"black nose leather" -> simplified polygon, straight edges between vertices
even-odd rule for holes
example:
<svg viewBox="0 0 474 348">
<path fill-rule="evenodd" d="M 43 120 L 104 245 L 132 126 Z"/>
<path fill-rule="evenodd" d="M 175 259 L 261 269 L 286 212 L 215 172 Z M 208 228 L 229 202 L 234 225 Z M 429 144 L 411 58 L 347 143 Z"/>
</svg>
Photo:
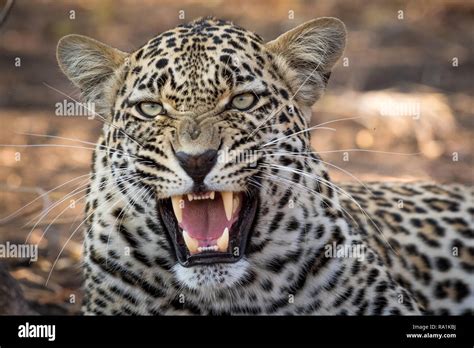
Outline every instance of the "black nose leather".
<svg viewBox="0 0 474 348">
<path fill-rule="evenodd" d="M 203 153 L 199 155 L 190 155 L 184 152 L 180 151 L 175 154 L 181 166 L 192 179 L 197 183 L 202 183 L 207 174 L 208 174 L 215 164 L 217 160 L 217 150 L 208 150 Z"/>
</svg>

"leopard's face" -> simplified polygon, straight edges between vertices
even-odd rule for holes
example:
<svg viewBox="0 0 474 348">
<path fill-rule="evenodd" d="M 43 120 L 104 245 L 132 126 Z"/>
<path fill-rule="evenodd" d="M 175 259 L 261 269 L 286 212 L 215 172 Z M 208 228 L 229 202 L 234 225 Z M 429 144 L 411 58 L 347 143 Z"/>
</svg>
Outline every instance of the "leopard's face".
<svg viewBox="0 0 474 348">
<path fill-rule="evenodd" d="M 259 214 L 275 207 L 270 204 L 272 192 L 267 187 L 278 176 L 291 178 L 291 173 L 278 173 L 278 166 L 271 166 L 272 160 L 281 165 L 281 153 L 300 153 L 310 148 L 308 135 L 305 131 L 310 115 L 310 107 L 322 93 L 333 65 L 340 55 L 344 45 L 344 26 L 336 19 L 322 19 L 309 22 L 268 43 L 252 33 L 227 22 L 213 19 L 202 19 L 160 34 L 132 54 L 126 54 L 84 37 L 72 36 L 61 41 L 57 55 L 64 71 L 83 90 L 85 97 L 99 105 L 97 109 L 105 119 L 103 131 L 103 143 L 98 154 L 107 165 L 114 188 L 136 207 L 134 217 L 136 225 L 157 219 L 162 228 L 156 232 L 169 247 L 155 251 L 161 259 L 172 260 L 172 270 L 179 282 L 191 288 L 204 287 L 229 287 L 249 277 L 255 264 L 254 245 L 274 239 L 276 244 L 266 252 L 281 253 L 281 241 L 286 231 L 272 231 L 259 227 Z"/>
</svg>

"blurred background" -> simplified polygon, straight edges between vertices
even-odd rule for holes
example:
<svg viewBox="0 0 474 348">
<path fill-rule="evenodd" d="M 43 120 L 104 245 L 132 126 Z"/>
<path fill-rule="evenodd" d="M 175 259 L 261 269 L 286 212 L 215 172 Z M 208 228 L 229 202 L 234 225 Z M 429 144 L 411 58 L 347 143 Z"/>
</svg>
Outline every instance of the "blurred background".
<svg viewBox="0 0 474 348">
<path fill-rule="evenodd" d="M 79 93 L 60 72 L 55 59 L 55 46 L 61 36 L 72 33 L 88 35 L 125 51 L 133 51 L 160 32 L 198 17 L 211 15 L 231 20 L 269 40 L 305 21 L 319 16 L 334 16 L 344 21 L 348 30 L 348 44 L 344 56 L 333 72 L 326 95 L 314 106 L 312 125 L 335 121 L 326 125 L 336 131 L 314 130 L 313 136 L 314 147 L 331 166 L 331 177 L 337 181 L 374 180 L 457 182 L 472 185 L 474 178 L 472 143 L 474 136 L 473 99 L 474 1 L 369 1 L 363 0 L 249 1 L 105 0 L 37 1 L 17 0 L 0 31 L 0 243 L 38 243 L 40 256 L 37 262 L 19 259 L 6 259 L 12 275 L 20 281 L 26 298 L 37 312 L 45 314 L 73 314 L 78 312 L 81 295 L 80 259 L 82 234 L 83 186 L 87 181 L 93 144 L 99 133 L 101 122 L 83 117 L 60 117 L 55 115 L 56 105 L 66 99 L 62 93 L 78 99 Z M 0 0 L 0 6 L 4 6 L 7 0 Z"/>
</svg>

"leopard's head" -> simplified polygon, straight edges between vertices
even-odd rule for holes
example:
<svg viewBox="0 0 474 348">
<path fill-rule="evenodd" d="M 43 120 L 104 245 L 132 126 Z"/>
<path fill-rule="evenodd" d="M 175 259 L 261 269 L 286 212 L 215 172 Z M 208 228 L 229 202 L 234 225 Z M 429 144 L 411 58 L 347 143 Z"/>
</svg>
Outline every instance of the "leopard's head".
<svg viewBox="0 0 474 348">
<path fill-rule="evenodd" d="M 307 127 L 311 114 L 311 107 L 324 91 L 332 68 L 341 55 L 345 44 L 345 26 L 336 18 L 321 18 L 309 21 L 285 33 L 273 41 L 265 42 L 258 36 L 227 21 L 204 18 L 159 34 L 133 53 L 125 53 L 90 38 L 77 35 L 66 36 L 59 42 L 57 54 L 60 67 L 73 83 L 80 88 L 86 101 L 94 104 L 99 117 L 103 122 L 103 148 L 97 149 L 106 157 L 116 185 L 130 199 L 150 200 L 165 231 L 161 230 L 170 246 L 169 251 L 156 250 L 175 263 L 173 269 L 179 280 L 190 288 L 205 284 L 212 286 L 230 286 L 248 277 L 258 254 L 265 248 L 268 257 L 281 252 L 283 236 L 272 232 L 268 218 L 283 219 L 275 213 L 283 208 L 277 199 L 283 198 L 294 179 L 295 173 L 284 170 L 295 165 L 297 170 L 305 170 L 304 161 L 284 154 L 304 153 L 310 149 Z M 286 240 L 287 247 L 291 249 L 292 240 Z"/>
</svg>

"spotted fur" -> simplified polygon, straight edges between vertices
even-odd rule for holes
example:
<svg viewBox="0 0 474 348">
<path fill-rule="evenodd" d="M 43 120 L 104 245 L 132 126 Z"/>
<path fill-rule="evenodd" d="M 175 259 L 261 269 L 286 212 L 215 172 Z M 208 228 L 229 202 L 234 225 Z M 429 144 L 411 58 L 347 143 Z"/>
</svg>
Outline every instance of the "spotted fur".
<svg viewBox="0 0 474 348">
<path fill-rule="evenodd" d="M 83 309 L 86 314 L 148 315 L 169 314 L 273 314 L 402 315 L 425 313 L 472 313 L 474 306 L 473 261 L 472 190 L 458 186 L 439 186 L 423 184 L 369 184 L 371 192 L 361 185 L 338 186 L 332 183 L 320 158 L 311 150 L 308 128 L 312 106 L 323 93 L 333 66 L 341 55 L 345 44 L 345 27 L 338 19 L 322 18 L 310 21 L 267 43 L 258 36 L 229 22 L 205 17 L 162 33 L 131 54 L 121 52 L 89 38 L 73 35 L 63 38 L 58 45 L 58 59 L 64 72 L 83 92 L 85 100 L 95 103 L 104 125 L 94 156 L 86 209 L 86 236 L 84 246 L 85 299 Z M 249 160 L 236 156 L 217 162 L 203 182 L 209 190 L 224 191 L 257 190 L 258 208 L 245 257 L 238 262 L 185 267 L 178 263 L 158 210 L 160 199 L 189 192 L 194 184 L 173 155 L 176 148 L 194 154 L 218 148 L 255 154 Z M 137 113 L 133 106 L 141 100 L 160 100 L 166 102 L 169 114 L 149 121 Z M 237 111 L 226 108 L 229 97 L 248 90 L 258 96 L 258 102 L 249 111 Z M 328 246 L 359 246 L 363 251 L 364 258 L 328 256 Z"/>
</svg>

